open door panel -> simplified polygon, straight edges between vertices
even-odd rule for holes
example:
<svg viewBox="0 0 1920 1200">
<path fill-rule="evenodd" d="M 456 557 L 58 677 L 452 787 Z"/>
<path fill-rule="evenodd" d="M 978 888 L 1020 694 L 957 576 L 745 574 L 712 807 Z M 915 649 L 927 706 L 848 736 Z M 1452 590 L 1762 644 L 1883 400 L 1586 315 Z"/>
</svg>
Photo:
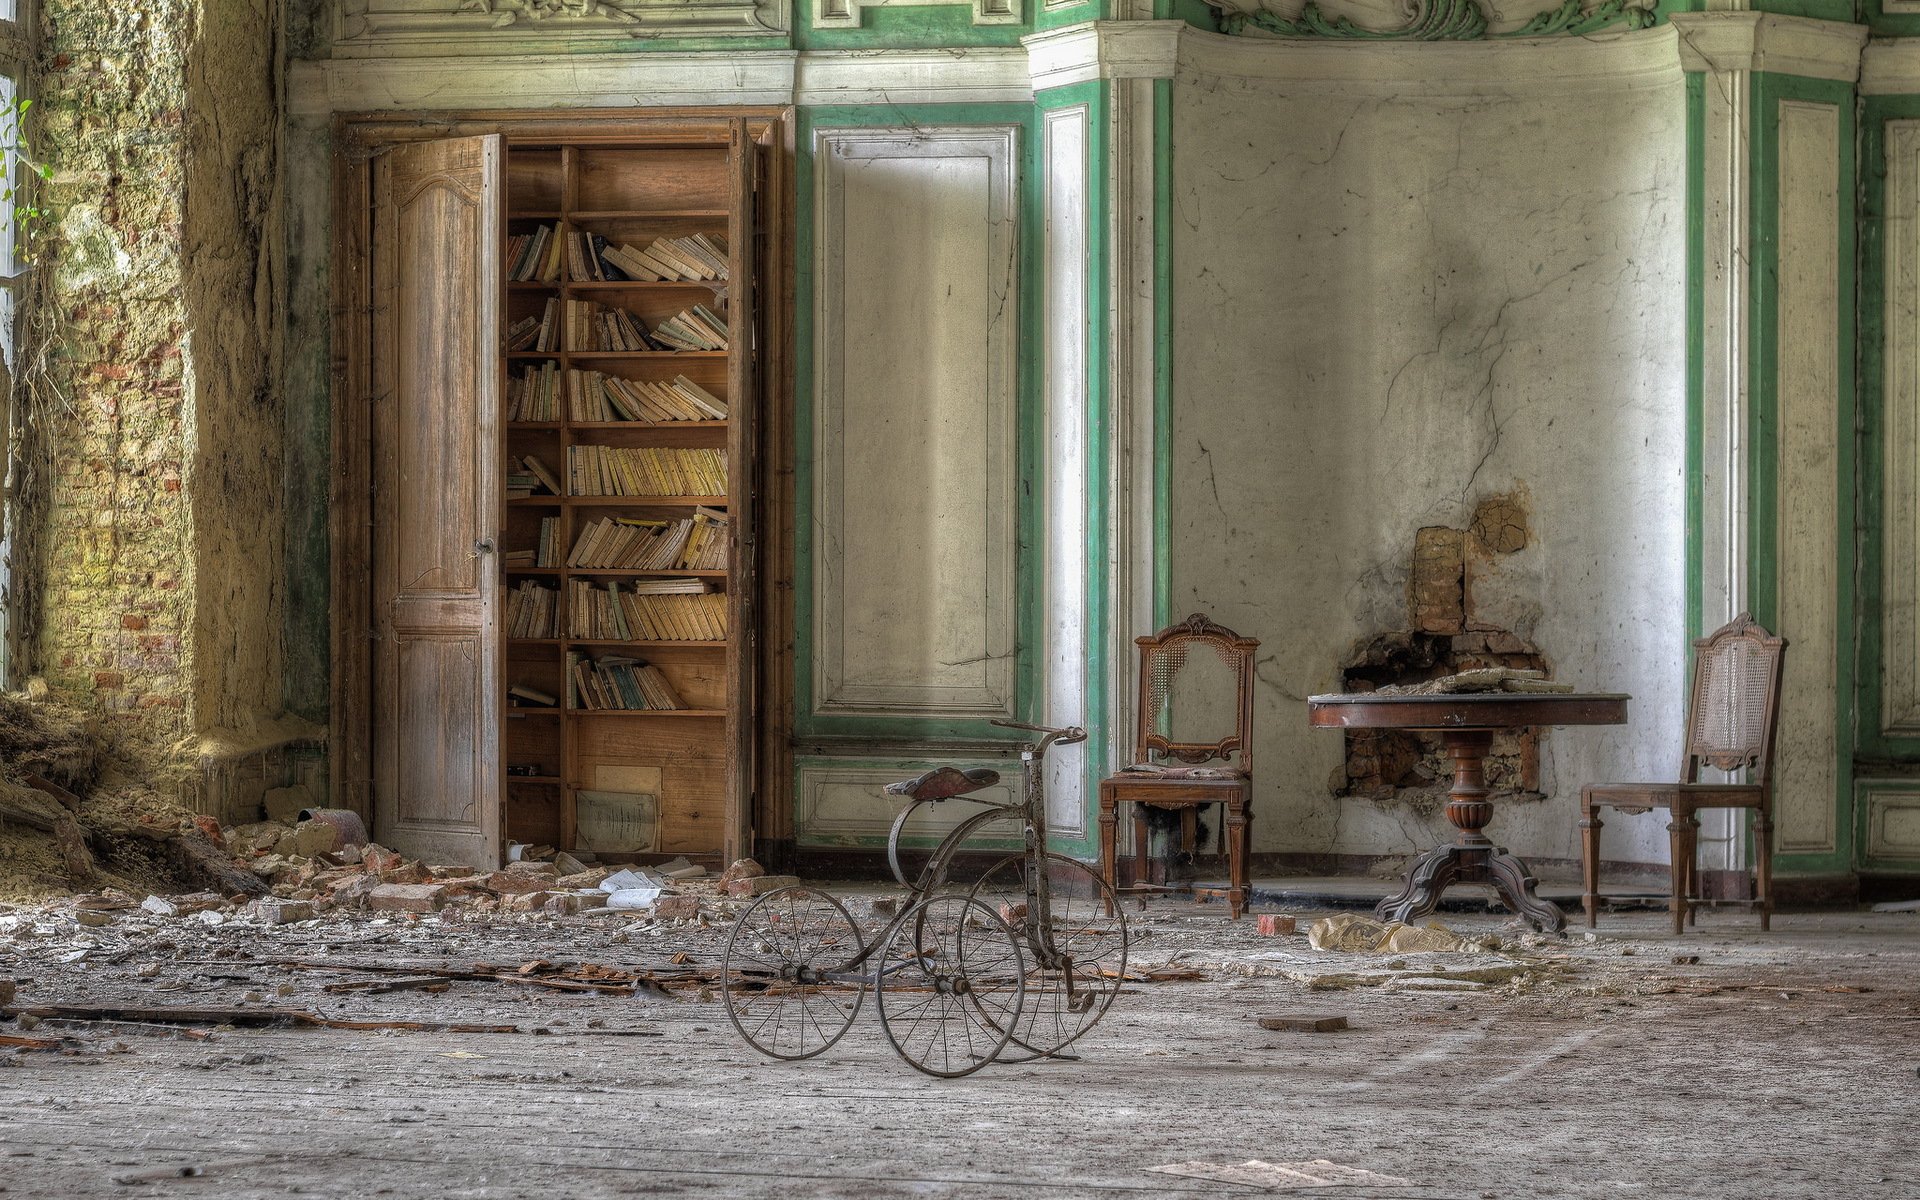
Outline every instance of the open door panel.
<svg viewBox="0 0 1920 1200">
<path fill-rule="evenodd" d="M 502 501 L 499 456 L 499 249 L 504 227 L 503 190 L 504 138 L 488 135 L 399 145 L 375 160 L 373 185 L 372 612 L 375 635 L 373 753 L 375 836 L 403 853 L 428 861 L 497 866 L 500 781 L 499 724 L 500 667 L 496 620 L 495 526 Z"/>
</svg>

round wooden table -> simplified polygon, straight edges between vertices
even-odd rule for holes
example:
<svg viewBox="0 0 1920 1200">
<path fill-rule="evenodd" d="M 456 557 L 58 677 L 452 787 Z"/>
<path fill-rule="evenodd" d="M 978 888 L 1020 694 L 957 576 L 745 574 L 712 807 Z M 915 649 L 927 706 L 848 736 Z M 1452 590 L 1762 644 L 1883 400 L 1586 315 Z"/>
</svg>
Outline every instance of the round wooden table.
<svg viewBox="0 0 1920 1200">
<path fill-rule="evenodd" d="M 1559 932 L 1566 922 L 1560 908 L 1536 895 L 1536 882 L 1525 862 L 1495 845 L 1483 832 L 1494 812 L 1482 767 L 1496 730 L 1538 726 L 1625 724 L 1630 696 L 1623 694 L 1558 694 L 1490 692 L 1424 695 L 1333 694 L 1308 697 L 1309 719 L 1313 727 L 1383 729 L 1439 733 L 1455 766 L 1446 815 L 1459 832 L 1456 841 L 1424 852 L 1409 871 L 1402 889 L 1379 904 L 1375 909 L 1378 919 L 1410 922 L 1433 912 L 1446 888 L 1457 883 L 1490 884 L 1513 910 L 1542 931 Z"/>
</svg>

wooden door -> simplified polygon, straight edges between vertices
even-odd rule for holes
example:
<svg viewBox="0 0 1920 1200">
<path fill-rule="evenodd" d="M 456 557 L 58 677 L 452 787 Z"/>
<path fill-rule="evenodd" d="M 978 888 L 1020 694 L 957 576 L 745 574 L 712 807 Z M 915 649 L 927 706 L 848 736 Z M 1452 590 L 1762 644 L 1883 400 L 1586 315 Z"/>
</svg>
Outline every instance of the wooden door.
<svg viewBox="0 0 1920 1200">
<path fill-rule="evenodd" d="M 374 837 L 385 845 L 430 862 L 497 866 L 500 793 L 499 714 L 501 688 L 494 547 L 501 504 L 499 314 L 504 138 L 482 136 L 400 145 L 375 160 L 373 252 L 373 712 Z"/>
</svg>

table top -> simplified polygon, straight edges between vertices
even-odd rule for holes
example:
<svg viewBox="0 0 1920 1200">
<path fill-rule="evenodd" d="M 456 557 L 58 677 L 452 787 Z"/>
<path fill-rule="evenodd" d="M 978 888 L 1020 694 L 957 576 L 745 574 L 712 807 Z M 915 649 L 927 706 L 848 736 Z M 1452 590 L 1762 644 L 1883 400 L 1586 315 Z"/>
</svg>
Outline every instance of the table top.
<svg viewBox="0 0 1920 1200">
<path fill-rule="evenodd" d="M 1375 693 L 1327 694 L 1308 697 L 1310 724 L 1315 727 L 1425 729 L 1492 729 L 1539 726 L 1626 724 L 1629 695 L 1620 693 L 1528 693 L 1486 692 L 1418 695 L 1383 695 Z"/>
</svg>

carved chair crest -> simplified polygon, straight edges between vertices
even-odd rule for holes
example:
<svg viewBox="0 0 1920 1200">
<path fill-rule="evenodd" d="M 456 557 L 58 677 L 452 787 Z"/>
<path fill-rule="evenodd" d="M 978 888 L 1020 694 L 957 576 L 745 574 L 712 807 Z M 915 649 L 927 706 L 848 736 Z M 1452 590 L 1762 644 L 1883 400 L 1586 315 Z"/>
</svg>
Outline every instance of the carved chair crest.
<svg viewBox="0 0 1920 1200">
<path fill-rule="evenodd" d="M 1695 782 L 1702 764 L 1730 772 L 1747 766 L 1755 770 L 1755 782 L 1764 782 L 1770 764 L 1779 699 L 1785 640 L 1771 634 L 1744 612 L 1731 622 L 1694 643 L 1696 653 L 1694 677 L 1688 720 L 1686 781 Z"/>
<path fill-rule="evenodd" d="M 1255 658 L 1259 640 L 1240 636 L 1199 612 L 1150 636 L 1135 639 L 1141 650 L 1136 761 L 1146 763 L 1157 757 L 1193 764 L 1239 755 L 1239 770 L 1244 774 L 1251 773 L 1250 731 Z M 1195 651 L 1210 652 L 1234 675 L 1234 730 L 1215 741 L 1180 741 L 1169 735 L 1169 703 L 1173 696 L 1175 682 Z"/>
</svg>

